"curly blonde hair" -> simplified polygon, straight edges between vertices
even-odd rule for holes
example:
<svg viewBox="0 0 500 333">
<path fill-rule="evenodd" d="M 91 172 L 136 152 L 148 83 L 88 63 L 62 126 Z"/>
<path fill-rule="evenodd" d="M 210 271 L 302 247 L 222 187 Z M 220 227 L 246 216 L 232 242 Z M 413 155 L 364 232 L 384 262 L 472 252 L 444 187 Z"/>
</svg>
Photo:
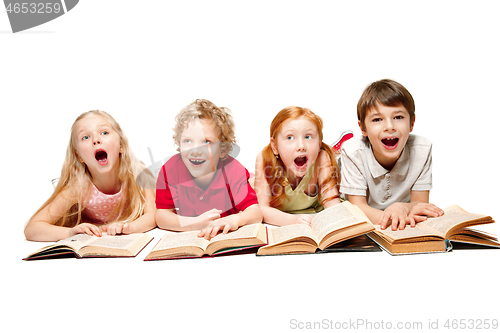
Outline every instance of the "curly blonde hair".
<svg viewBox="0 0 500 333">
<path fill-rule="evenodd" d="M 176 123 L 175 127 L 173 128 L 174 132 L 173 138 L 178 151 L 180 150 L 180 139 L 183 131 L 188 127 L 189 123 L 197 118 L 200 119 L 212 120 L 217 130 L 221 149 L 225 154 L 223 159 L 227 158 L 228 154 L 232 151 L 233 145 L 236 144 L 235 131 L 235 124 L 232 115 L 231 110 L 225 107 L 218 107 L 213 103 L 205 99 L 197 99 L 185 107 L 178 113 L 175 119 Z"/>
</svg>

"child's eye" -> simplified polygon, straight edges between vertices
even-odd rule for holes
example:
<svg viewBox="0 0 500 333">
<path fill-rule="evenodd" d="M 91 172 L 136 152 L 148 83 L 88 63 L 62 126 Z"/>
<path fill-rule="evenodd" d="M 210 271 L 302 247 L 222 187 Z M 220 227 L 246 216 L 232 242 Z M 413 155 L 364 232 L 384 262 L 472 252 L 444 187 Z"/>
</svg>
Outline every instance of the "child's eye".
<svg viewBox="0 0 500 333">
<path fill-rule="evenodd" d="M 187 144 L 192 142 L 191 141 L 190 139 L 189 139 L 184 139 L 182 142 Z"/>
<path fill-rule="evenodd" d="M 104 131 L 100 134 L 103 135 L 107 135 L 110 133 L 108 131 Z"/>
<path fill-rule="evenodd" d="M 205 140 L 204 139 L 203 144 L 209 144 L 212 143 L 208 140 Z"/>
<path fill-rule="evenodd" d="M 371 120 L 373 121 L 371 122 L 379 122 L 383 120 L 380 118 L 375 118 Z"/>
<path fill-rule="evenodd" d="M 86 135 L 82 137 L 82 140 L 87 140 L 91 137 L 88 135 Z"/>
<path fill-rule="evenodd" d="M 312 135 L 307 135 L 306 134 L 305 139 L 312 139 Z"/>
<path fill-rule="evenodd" d="M 288 139 L 286 140 L 293 140 L 294 138 L 294 136 L 290 135 L 289 134 L 286 138 Z"/>
<path fill-rule="evenodd" d="M 395 119 L 399 120 L 404 119 L 404 116 L 396 116 Z"/>
</svg>

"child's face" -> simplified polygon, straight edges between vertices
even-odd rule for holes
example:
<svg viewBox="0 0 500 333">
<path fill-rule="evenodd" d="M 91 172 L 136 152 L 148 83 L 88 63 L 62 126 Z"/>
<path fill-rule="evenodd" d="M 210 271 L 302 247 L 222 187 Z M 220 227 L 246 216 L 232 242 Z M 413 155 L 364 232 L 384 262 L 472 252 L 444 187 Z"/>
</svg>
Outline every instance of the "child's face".
<svg viewBox="0 0 500 333">
<path fill-rule="evenodd" d="M 197 183 L 204 183 L 208 185 L 212 179 L 220 158 L 224 156 L 219 144 L 220 140 L 213 121 L 205 119 L 196 119 L 191 121 L 181 134 L 180 143 L 180 149 L 182 160 Z"/>
<path fill-rule="evenodd" d="M 412 123 L 410 123 L 410 116 L 406 108 L 401 105 L 395 107 L 387 106 L 377 103 L 377 107 L 370 110 L 365 119 L 364 129 L 360 122 L 358 122 L 364 136 L 368 138 L 371 144 L 374 155 L 379 164 L 388 170 L 391 170 L 399 158 L 407 142 L 409 135 L 413 128 L 414 118 Z"/>
<path fill-rule="evenodd" d="M 321 142 L 316 124 L 307 118 L 303 116 L 295 119 L 289 119 L 283 122 L 281 129 L 276 139 L 271 138 L 271 145 L 275 155 L 279 154 L 279 157 L 282 161 L 290 178 L 291 174 L 298 178 L 302 178 L 316 160 L 320 150 Z"/>
<path fill-rule="evenodd" d="M 100 174 L 104 174 L 111 171 L 117 171 L 119 168 L 119 155 L 121 151 L 119 134 L 117 133 L 105 118 L 98 115 L 90 115 L 79 120 L 75 127 L 74 138 L 77 156 L 82 162 L 86 164 L 92 175 Z"/>
</svg>

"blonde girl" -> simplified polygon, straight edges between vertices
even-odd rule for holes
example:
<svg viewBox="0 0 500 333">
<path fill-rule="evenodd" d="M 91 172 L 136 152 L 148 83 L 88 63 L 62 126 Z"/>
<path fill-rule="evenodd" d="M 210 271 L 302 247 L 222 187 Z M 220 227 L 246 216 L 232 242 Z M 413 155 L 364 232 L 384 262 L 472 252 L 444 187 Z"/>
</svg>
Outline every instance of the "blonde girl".
<svg viewBox="0 0 500 333">
<path fill-rule="evenodd" d="M 339 178 L 338 168 L 331 149 L 327 144 L 323 143 L 323 136 L 322 132 L 323 124 L 322 119 L 307 108 L 292 106 L 280 111 L 273 120 L 270 127 L 270 142 L 256 158 L 256 168 L 255 187 L 258 199 L 264 218 L 264 222 L 280 226 L 299 223 L 311 224 L 312 216 L 307 214 L 291 214 L 312 208 L 317 211 L 340 203 L 338 188 Z"/>
<path fill-rule="evenodd" d="M 144 232 L 155 227 L 155 208 L 154 177 L 135 156 L 131 151 L 127 139 L 118 123 L 108 113 L 96 110 L 83 113 L 73 123 L 69 142 L 59 181 L 53 194 L 31 218 L 24 230 L 26 239 L 36 241 L 57 241 L 80 233 L 101 236 L 103 230 L 111 235 Z"/>
</svg>

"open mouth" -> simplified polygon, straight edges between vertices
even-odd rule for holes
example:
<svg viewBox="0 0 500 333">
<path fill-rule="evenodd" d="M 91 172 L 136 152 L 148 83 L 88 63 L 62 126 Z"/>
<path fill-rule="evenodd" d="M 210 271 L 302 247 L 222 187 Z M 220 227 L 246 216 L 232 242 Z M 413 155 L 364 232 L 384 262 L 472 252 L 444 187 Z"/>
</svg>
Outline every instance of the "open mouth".
<svg viewBox="0 0 500 333">
<path fill-rule="evenodd" d="M 299 168 L 304 166 L 305 164 L 306 166 L 307 160 L 308 160 L 306 156 L 300 156 L 296 158 L 295 158 L 294 162 L 297 167 L 299 167 Z"/>
<path fill-rule="evenodd" d="M 99 164 L 103 165 L 107 163 L 107 157 L 108 155 L 106 151 L 102 150 L 97 150 L 95 153 L 95 158 L 98 162 Z"/>
<path fill-rule="evenodd" d="M 203 164 L 204 162 L 205 164 L 205 160 L 197 159 L 189 159 L 190 163 L 191 163 L 195 166 L 198 166 Z"/>
<path fill-rule="evenodd" d="M 384 146 L 389 149 L 393 149 L 397 146 L 399 139 L 397 138 L 386 138 L 381 140 Z"/>
</svg>

